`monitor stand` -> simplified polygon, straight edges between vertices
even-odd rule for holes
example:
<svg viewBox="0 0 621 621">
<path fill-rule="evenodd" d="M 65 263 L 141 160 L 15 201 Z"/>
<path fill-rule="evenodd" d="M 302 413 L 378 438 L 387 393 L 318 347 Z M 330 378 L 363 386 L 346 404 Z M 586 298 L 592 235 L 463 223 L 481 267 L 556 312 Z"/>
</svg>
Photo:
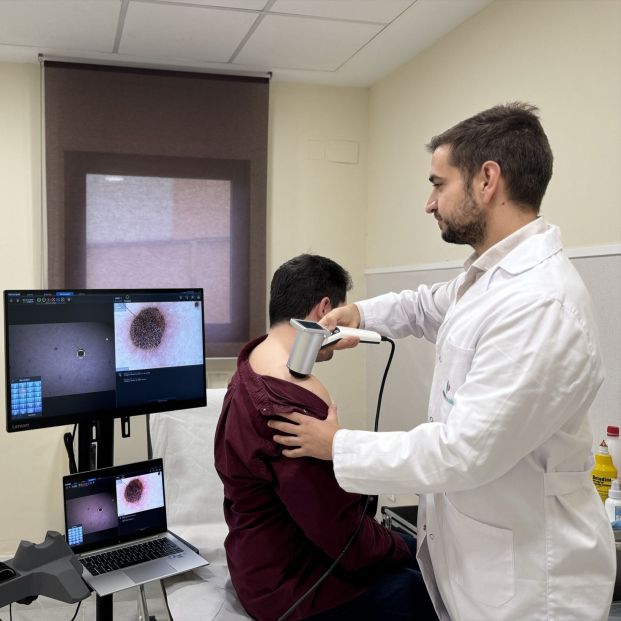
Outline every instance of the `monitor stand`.
<svg viewBox="0 0 621 621">
<path fill-rule="evenodd" d="M 82 422 L 78 424 L 78 470 L 82 472 L 99 468 L 109 467 L 113 465 L 114 443 L 114 418 L 111 416 L 105 419 Z M 96 594 L 96 621 L 113 621 L 113 595 L 101 597 Z"/>
</svg>

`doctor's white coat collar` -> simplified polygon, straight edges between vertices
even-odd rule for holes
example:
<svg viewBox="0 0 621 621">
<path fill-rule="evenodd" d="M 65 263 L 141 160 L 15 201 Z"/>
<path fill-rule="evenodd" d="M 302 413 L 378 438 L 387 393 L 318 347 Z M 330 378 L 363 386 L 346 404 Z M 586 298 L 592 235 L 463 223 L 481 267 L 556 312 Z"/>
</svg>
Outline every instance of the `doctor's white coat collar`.
<svg viewBox="0 0 621 621">
<path fill-rule="evenodd" d="M 549 228 L 542 217 L 538 217 L 495 244 L 480 256 L 474 253 L 468 258 L 464 264 L 464 268 L 467 272 L 470 268 L 475 268 L 483 272 L 487 271 L 498 264 L 514 250 L 518 246 L 527 239 L 535 235 L 544 233 Z M 512 270 L 506 270 L 512 272 Z"/>
<path fill-rule="evenodd" d="M 558 226 L 548 225 L 542 217 L 538 217 L 497 243 L 480 256 L 473 253 L 464 264 L 465 276 L 456 296 L 458 300 L 485 272 L 491 272 L 494 268 L 503 270 L 509 274 L 516 275 L 533 267 L 562 249 L 562 243 Z M 521 247 L 520 252 L 512 252 L 519 246 Z"/>
</svg>

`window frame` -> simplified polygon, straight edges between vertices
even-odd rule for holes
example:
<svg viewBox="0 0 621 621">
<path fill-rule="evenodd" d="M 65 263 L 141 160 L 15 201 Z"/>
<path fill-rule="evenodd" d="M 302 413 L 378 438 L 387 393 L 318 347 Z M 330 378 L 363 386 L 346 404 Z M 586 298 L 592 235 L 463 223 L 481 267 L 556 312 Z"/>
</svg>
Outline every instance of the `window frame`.
<svg viewBox="0 0 621 621">
<path fill-rule="evenodd" d="M 205 319 L 206 349 L 213 355 L 226 355 L 222 349 L 229 343 L 245 342 L 250 320 L 250 208 L 250 162 L 246 160 L 232 160 L 198 157 L 153 156 L 126 154 L 66 151 L 64 161 L 65 212 L 64 217 L 64 268 L 66 288 L 88 289 L 86 233 L 87 211 L 87 175 L 134 176 L 164 178 L 181 178 L 223 180 L 230 181 L 230 224 L 231 272 L 229 276 L 231 284 L 230 291 L 231 321 L 225 324 L 209 322 L 206 312 Z M 233 308 L 249 310 L 245 313 L 232 312 Z M 206 294 L 206 308 L 208 308 L 208 295 Z"/>
</svg>

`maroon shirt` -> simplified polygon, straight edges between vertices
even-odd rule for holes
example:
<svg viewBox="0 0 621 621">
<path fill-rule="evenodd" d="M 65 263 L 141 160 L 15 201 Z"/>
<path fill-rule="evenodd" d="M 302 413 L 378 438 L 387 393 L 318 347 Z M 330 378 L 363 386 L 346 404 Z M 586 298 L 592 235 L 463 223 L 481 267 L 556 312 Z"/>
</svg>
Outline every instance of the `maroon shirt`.
<svg viewBox="0 0 621 621">
<path fill-rule="evenodd" d="M 335 479 L 331 462 L 312 458 L 285 458 L 272 438 L 275 432 L 266 423 L 280 412 L 299 411 L 324 420 L 329 407 L 319 396 L 291 382 L 254 373 L 248 361 L 249 353 L 266 337 L 262 337 L 246 345 L 239 356 L 237 370 L 228 387 L 215 437 L 215 466 L 224 484 L 224 514 L 229 530 L 225 545 L 231 579 L 241 602 L 249 614 L 258 620 L 274 621 L 314 584 L 343 549 L 359 523 L 365 498 L 342 490 Z M 386 529 L 370 516 L 366 516 L 354 542 L 331 574 L 288 618 L 299 619 L 335 607 L 362 593 L 387 567 L 399 565 L 411 559 L 410 552 L 400 536 Z"/>
</svg>

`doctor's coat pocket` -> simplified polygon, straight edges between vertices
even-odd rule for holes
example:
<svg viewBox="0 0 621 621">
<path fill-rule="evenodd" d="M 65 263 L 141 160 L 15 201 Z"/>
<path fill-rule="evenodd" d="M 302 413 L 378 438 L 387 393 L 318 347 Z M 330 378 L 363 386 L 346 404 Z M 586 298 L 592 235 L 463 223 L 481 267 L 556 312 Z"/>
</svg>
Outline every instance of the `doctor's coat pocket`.
<svg viewBox="0 0 621 621">
<path fill-rule="evenodd" d="M 446 339 L 440 348 L 438 352 L 430 399 L 430 408 L 436 421 L 445 423 L 449 413 L 457 401 L 457 392 L 464 383 L 472 364 L 475 350 L 458 347 Z"/>
<path fill-rule="evenodd" d="M 494 607 L 502 606 L 515 595 L 514 557 L 514 536 L 511 530 L 486 524 L 461 513 L 448 499 L 445 494 L 443 504 L 446 529 L 445 540 L 447 555 L 449 578 L 457 582 L 471 598 L 483 604 Z"/>
</svg>

